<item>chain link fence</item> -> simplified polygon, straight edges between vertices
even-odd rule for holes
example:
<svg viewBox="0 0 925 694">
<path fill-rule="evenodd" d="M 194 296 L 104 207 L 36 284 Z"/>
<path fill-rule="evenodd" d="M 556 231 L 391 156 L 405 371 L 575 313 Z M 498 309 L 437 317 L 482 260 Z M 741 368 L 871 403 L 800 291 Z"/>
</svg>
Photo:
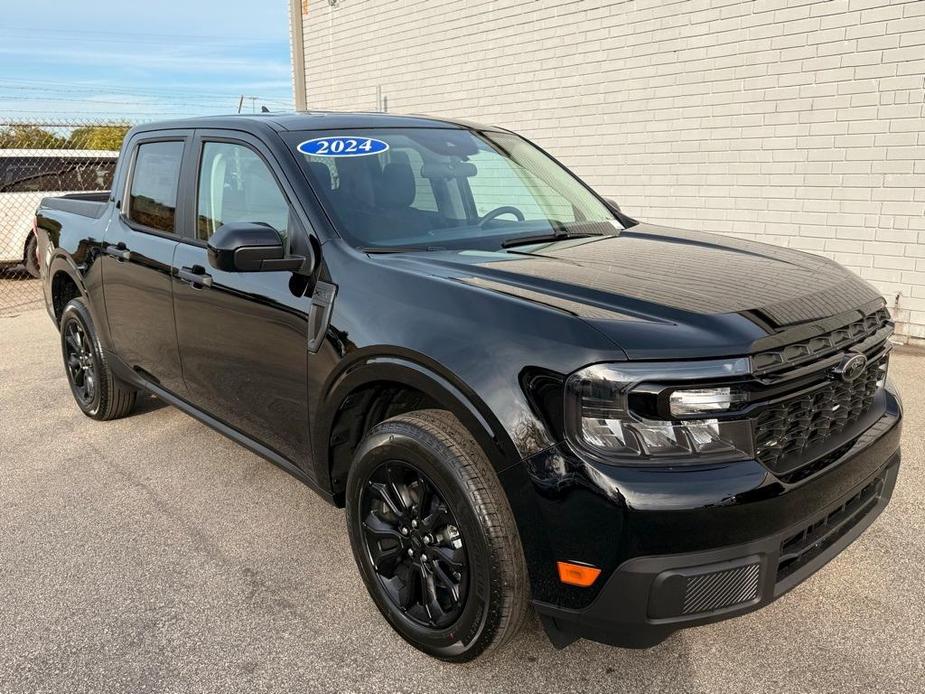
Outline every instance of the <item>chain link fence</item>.
<svg viewBox="0 0 925 694">
<path fill-rule="evenodd" d="M 42 299 L 33 223 L 35 210 L 43 197 L 79 192 L 108 190 L 111 186 L 114 169 L 124 135 L 133 123 L 98 120 L 38 121 L 0 120 L 0 314 L 10 314 L 41 307 Z"/>
</svg>

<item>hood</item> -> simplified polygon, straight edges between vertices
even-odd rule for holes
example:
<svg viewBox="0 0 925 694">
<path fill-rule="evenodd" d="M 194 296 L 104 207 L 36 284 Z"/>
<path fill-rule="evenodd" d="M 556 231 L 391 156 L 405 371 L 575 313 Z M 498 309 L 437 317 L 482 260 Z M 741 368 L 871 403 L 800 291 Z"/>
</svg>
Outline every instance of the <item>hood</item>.
<svg viewBox="0 0 925 694">
<path fill-rule="evenodd" d="M 392 256 L 386 260 L 415 265 L 422 271 L 567 311 L 589 322 L 613 339 L 632 358 L 650 358 L 681 353 L 691 356 L 743 353 L 757 340 L 801 324 L 852 311 L 881 298 L 877 290 L 830 259 L 789 249 L 714 234 L 673 230 L 646 224 L 640 224 L 618 234 L 516 247 L 503 252 L 439 251 Z"/>
</svg>

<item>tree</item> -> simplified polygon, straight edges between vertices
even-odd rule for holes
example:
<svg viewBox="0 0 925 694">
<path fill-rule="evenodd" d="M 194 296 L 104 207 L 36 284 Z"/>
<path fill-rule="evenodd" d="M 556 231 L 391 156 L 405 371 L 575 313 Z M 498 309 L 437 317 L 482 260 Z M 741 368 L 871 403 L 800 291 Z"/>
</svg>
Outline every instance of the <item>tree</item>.
<svg viewBox="0 0 925 694">
<path fill-rule="evenodd" d="M 23 124 L 19 125 L 14 124 L 4 128 L 0 129 L 0 149 L 53 149 L 62 148 L 67 145 L 67 140 L 49 131 L 36 126 Z"/>
<path fill-rule="evenodd" d="M 100 126 L 87 126 L 76 128 L 72 131 L 67 141 L 67 146 L 74 149 L 107 150 L 118 151 L 130 126 L 126 125 L 102 125 Z"/>
</svg>

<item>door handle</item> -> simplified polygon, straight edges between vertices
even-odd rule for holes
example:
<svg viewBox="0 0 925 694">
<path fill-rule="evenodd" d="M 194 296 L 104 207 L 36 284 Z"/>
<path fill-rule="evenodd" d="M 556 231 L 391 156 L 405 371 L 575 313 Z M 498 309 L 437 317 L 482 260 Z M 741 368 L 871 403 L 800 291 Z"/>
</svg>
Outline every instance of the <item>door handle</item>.
<svg viewBox="0 0 925 694">
<path fill-rule="evenodd" d="M 182 280 L 187 282 L 194 288 L 212 287 L 212 276 L 206 273 L 204 267 L 197 265 L 190 267 L 181 267 L 177 272 L 178 277 Z"/>
<path fill-rule="evenodd" d="M 125 244 L 121 242 L 115 245 L 108 245 L 103 248 L 104 253 L 115 258 L 120 262 L 131 260 L 131 253 L 125 246 Z"/>
</svg>

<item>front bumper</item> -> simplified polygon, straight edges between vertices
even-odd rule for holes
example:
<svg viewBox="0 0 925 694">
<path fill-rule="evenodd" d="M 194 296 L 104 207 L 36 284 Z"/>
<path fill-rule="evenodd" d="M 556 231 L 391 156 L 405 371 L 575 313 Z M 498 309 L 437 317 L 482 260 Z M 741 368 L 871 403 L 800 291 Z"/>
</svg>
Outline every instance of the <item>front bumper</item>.
<svg viewBox="0 0 925 694">
<path fill-rule="evenodd" d="M 856 539 L 889 503 L 900 465 L 901 407 L 891 392 L 882 417 L 849 448 L 839 460 L 806 480 L 788 486 L 754 462 L 699 470 L 678 468 L 655 471 L 604 470 L 594 467 L 592 474 L 558 474 L 570 469 L 561 450 L 559 463 L 533 461 L 531 476 L 538 512 L 527 534 L 544 528 L 543 553 L 525 544 L 534 580 L 534 605 L 553 643 L 561 647 L 578 637 L 625 647 L 652 647 L 679 629 L 740 615 L 768 604 L 812 574 Z M 605 568 L 596 590 L 564 587 L 542 577 L 542 568 L 553 559 L 592 563 Z M 548 483 L 551 477 L 561 481 L 555 488 Z M 592 486 L 598 490 L 594 498 L 587 493 Z M 585 528 L 576 531 L 573 518 Z"/>
<path fill-rule="evenodd" d="M 681 628 L 709 623 L 755 610 L 771 602 L 811 575 L 851 543 L 873 522 L 889 501 L 899 469 L 898 451 L 873 478 L 842 500 L 781 532 L 752 542 L 703 552 L 661 556 L 641 557 L 627 561 L 614 572 L 592 604 L 583 610 L 572 610 L 541 603 L 534 604 L 553 643 L 561 646 L 578 637 L 630 648 L 646 648 L 657 644 Z"/>
</svg>

